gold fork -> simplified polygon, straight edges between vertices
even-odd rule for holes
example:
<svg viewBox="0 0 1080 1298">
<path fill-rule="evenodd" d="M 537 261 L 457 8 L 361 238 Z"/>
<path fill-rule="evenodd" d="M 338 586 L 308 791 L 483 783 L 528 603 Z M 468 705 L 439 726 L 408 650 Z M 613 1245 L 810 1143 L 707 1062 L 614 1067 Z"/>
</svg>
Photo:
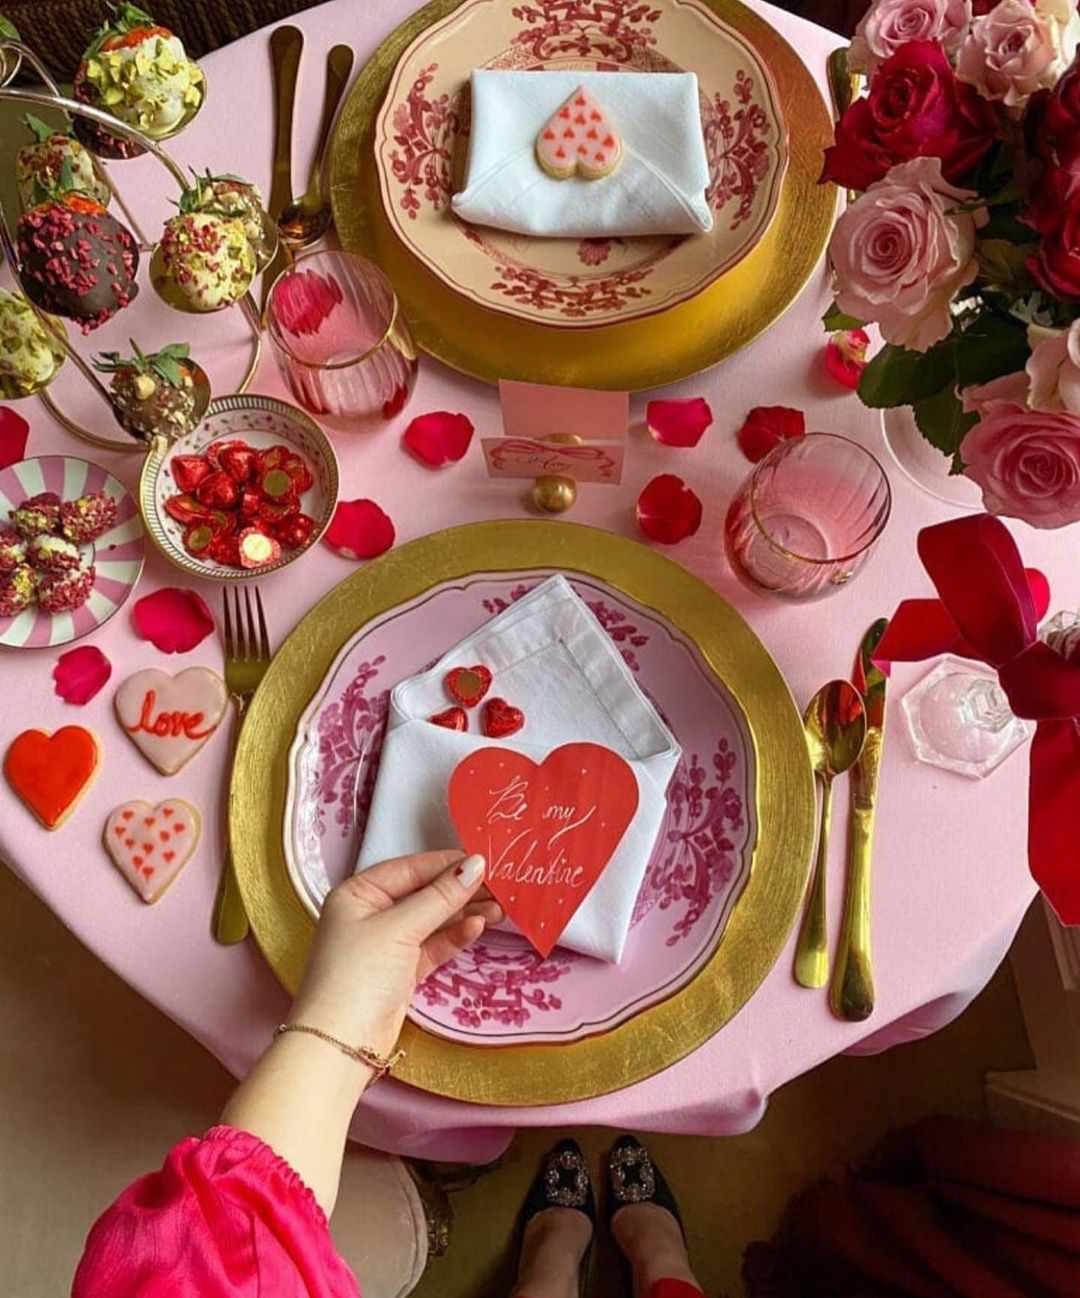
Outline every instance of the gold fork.
<svg viewBox="0 0 1080 1298">
<path fill-rule="evenodd" d="M 260 590 L 255 586 L 253 611 L 250 586 L 245 588 L 233 591 L 234 599 L 230 601 L 230 589 L 226 587 L 224 594 L 225 683 L 236 707 L 238 722 L 235 733 L 237 737 L 248 705 L 270 664 L 271 652 Z M 223 945 L 241 942 L 249 933 L 249 925 L 237 883 L 227 829 L 225 856 L 213 919 L 213 934 Z"/>
</svg>

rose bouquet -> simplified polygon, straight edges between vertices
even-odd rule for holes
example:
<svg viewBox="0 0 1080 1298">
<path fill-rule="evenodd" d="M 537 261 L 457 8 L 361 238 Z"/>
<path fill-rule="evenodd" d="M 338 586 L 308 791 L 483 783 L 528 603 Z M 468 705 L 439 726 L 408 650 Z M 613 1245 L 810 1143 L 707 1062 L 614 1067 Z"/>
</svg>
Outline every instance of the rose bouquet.
<svg viewBox="0 0 1080 1298">
<path fill-rule="evenodd" d="M 842 113 L 821 176 L 853 192 L 829 242 L 836 301 L 824 319 L 831 331 L 876 324 L 885 343 L 862 372 L 858 393 L 870 408 L 910 405 L 921 434 L 981 487 L 986 509 L 1050 529 L 1080 520 L 1080 63 L 1074 62 L 1080 31 L 1074 0 L 1002 0 L 991 8 L 979 0 L 874 0 L 847 50 L 848 68 L 866 76 L 866 91 Z"/>
</svg>

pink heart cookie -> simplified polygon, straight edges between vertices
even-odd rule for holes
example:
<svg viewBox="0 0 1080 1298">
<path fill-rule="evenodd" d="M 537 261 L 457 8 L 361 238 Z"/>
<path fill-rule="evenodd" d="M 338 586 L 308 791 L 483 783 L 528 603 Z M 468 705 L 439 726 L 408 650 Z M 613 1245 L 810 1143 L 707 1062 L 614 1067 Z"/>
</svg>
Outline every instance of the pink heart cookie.
<svg viewBox="0 0 1080 1298">
<path fill-rule="evenodd" d="M 140 799 L 125 803 L 113 810 L 106 823 L 104 841 L 107 851 L 120 872 L 144 902 L 153 903 L 161 896 L 193 854 L 201 835 L 201 817 L 196 808 L 182 799 L 171 799 L 154 806 Z M 146 832 L 147 825 L 163 827 L 154 833 Z M 132 838 L 132 826 L 139 828 Z"/>
<path fill-rule="evenodd" d="M 127 678 L 117 691 L 114 702 L 116 714 L 123 729 L 148 760 L 165 775 L 175 774 L 199 751 L 220 724 L 228 705 L 228 696 L 224 682 L 218 674 L 205 667 L 192 667 L 172 676 L 156 669 L 142 670 Z"/>
<path fill-rule="evenodd" d="M 541 168 L 555 179 L 569 179 L 578 173 L 590 181 L 612 174 L 622 160 L 623 146 L 618 132 L 599 103 L 581 86 L 561 105 L 541 129 L 536 138 L 536 156 Z"/>
</svg>

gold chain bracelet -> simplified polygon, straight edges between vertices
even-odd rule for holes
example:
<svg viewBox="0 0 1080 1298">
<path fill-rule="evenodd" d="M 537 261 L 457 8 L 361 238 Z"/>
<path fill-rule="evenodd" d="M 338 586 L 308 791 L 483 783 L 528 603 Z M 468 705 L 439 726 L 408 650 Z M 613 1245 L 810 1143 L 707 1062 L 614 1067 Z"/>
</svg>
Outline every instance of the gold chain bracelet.
<svg viewBox="0 0 1080 1298">
<path fill-rule="evenodd" d="M 275 1038 L 289 1031 L 306 1033 L 330 1044 L 352 1059 L 372 1069 L 375 1074 L 374 1080 L 378 1080 L 392 1072 L 393 1068 L 406 1057 L 406 1052 L 400 1049 L 388 1057 L 384 1057 L 367 1047 L 353 1047 L 318 1028 L 303 1024 L 279 1024 L 274 1033 Z"/>
</svg>

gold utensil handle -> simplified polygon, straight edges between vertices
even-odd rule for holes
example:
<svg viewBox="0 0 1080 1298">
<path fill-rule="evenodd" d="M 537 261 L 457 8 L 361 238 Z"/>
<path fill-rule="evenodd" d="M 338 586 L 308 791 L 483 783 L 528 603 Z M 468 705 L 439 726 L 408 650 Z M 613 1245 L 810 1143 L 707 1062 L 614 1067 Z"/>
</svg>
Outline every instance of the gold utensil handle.
<svg viewBox="0 0 1080 1298">
<path fill-rule="evenodd" d="M 354 62 L 354 51 L 347 45 L 336 45 L 330 51 L 327 58 L 326 81 L 323 109 L 312 173 L 312 188 L 322 195 L 324 159 L 339 104 L 349 82 Z"/>
<path fill-rule="evenodd" d="M 268 211 L 276 222 L 293 196 L 291 159 L 292 151 L 293 113 L 296 95 L 299 66 L 304 43 L 302 31 L 294 26 L 283 26 L 274 30 L 270 38 L 274 91 L 275 141 Z M 284 240 L 280 238 L 277 251 L 271 262 L 262 272 L 261 313 L 265 314 L 270 289 L 280 273 L 290 262 L 290 252 Z"/>
<path fill-rule="evenodd" d="M 871 853 L 873 833 L 873 809 L 853 807 L 851 815 L 851 839 L 842 931 L 830 992 L 830 1003 L 835 1015 L 850 1021 L 863 1021 L 873 1012 L 875 995 L 871 954 Z"/>
<path fill-rule="evenodd" d="M 293 118 L 299 68 L 304 41 L 302 32 L 295 25 L 276 28 L 270 38 L 274 86 L 275 140 L 271 184 L 271 215 L 276 219 L 284 206 L 292 197 L 291 155 L 292 151 Z"/>
<path fill-rule="evenodd" d="M 828 846 L 831 816 L 832 781 L 823 779 L 822 807 L 816 860 L 810 894 L 804 915 L 797 944 L 794 969 L 796 981 L 805 988 L 821 988 L 827 984 L 829 971 L 826 896 Z"/>
<path fill-rule="evenodd" d="M 213 935 L 219 943 L 227 945 L 239 943 L 247 937 L 250 927 L 236 878 L 230 851 L 227 847 L 213 917 Z"/>
</svg>

